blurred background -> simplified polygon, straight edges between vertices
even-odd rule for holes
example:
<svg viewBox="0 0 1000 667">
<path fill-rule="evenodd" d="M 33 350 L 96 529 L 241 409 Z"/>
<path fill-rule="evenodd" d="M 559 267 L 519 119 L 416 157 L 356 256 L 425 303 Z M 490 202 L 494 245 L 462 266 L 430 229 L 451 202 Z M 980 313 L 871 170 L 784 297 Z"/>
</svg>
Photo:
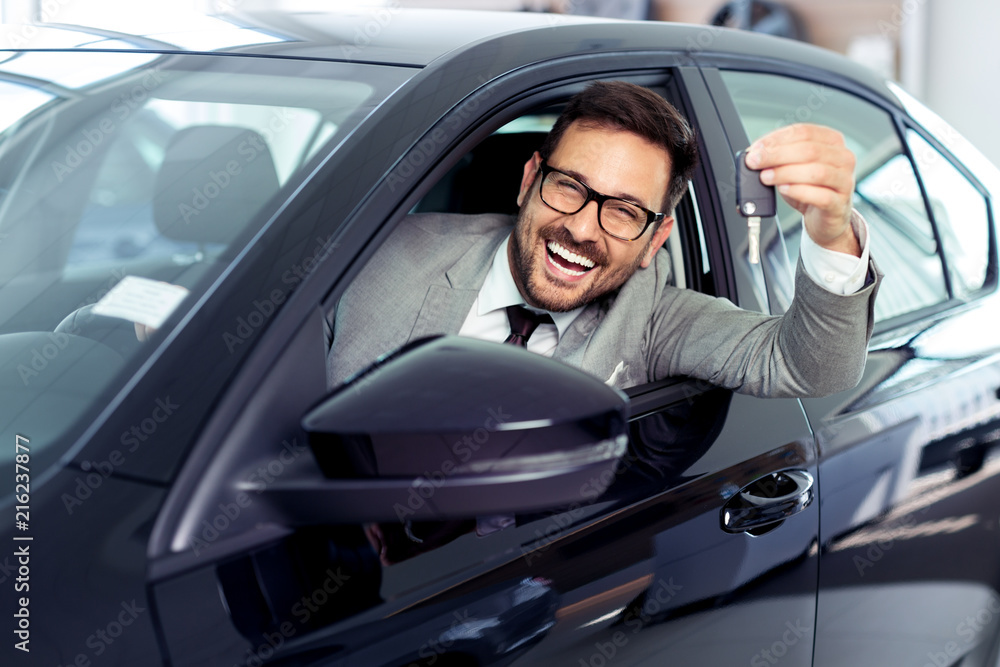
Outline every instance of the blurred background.
<svg viewBox="0 0 1000 667">
<path fill-rule="evenodd" d="M 1000 134 L 992 129 L 993 110 L 1000 101 L 1000 47 L 993 33 L 1000 20 L 1000 1 L 991 0 L 669 0 L 0 0 L 0 19 L 5 24 L 31 22 L 78 25 L 104 30 L 156 34 L 166 42 L 170 32 L 197 26 L 209 33 L 218 22 L 238 22 L 240 10 L 286 6 L 300 9 L 311 4 L 318 8 L 422 7 L 512 11 L 542 11 L 607 17 L 722 25 L 768 33 L 805 41 L 845 54 L 897 82 L 928 105 L 981 149 L 994 163 L 1000 165 Z"/>
</svg>

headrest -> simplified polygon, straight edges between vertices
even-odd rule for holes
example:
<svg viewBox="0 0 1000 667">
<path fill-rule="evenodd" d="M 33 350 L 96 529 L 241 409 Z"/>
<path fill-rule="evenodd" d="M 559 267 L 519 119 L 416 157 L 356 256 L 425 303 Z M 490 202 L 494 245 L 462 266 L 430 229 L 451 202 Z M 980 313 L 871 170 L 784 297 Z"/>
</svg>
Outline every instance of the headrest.
<svg viewBox="0 0 1000 667">
<path fill-rule="evenodd" d="M 517 200 L 524 165 L 534 152 L 539 149 L 547 136 L 546 132 L 523 132 L 525 133 L 494 134 L 482 141 L 471 153 L 468 162 L 456 173 L 451 194 L 452 198 L 451 211 L 471 214 L 480 213 L 501 213 L 514 214 L 518 211 Z"/>
<path fill-rule="evenodd" d="M 253 130 L 231 126 L 201 125 L 182 129 L 172 136 L 156 179 L 153 207 L 154 220 L 161 234 L 171 239 L 201 243 L 228 243 L 240 232 L 278 189 L 279 185 L 271 153 L 263 137 Z"/>
</svg>

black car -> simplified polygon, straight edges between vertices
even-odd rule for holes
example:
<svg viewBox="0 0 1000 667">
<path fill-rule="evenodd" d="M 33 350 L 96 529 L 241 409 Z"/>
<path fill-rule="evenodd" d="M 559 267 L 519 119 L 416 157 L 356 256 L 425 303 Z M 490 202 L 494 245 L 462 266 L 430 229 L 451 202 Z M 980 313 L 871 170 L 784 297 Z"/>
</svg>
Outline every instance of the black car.
<svg viewBox="0 0 1000 667">
<path fill-rule="evenodd" d="M 1000 651 L 1000 355 L 997 244 L 992 195 L 1000 193 L 999 174 L 978 152 L 904 91 L 841 57 L 800 43 L 710 27 L 586 20 L 544 15 L 406 11 L 387 7 L 344 14 L 243 12 L 213 50 L 182 49 L 184 42 L 61 26 L 8 26 L 0 68 L 0 431 L 4 526 L 0 558 L 5 665 L 528 665 L 975 666 L 997 664 Z M 676 285 L 729 299 L 746 309 L 781 314 L 790 302 L 800 217 L 784 204 L 762 224 L 760 264 L 748 260 L 747 221 L 735 210 L 735 154 L 774 127 L 801 121 L 833 126 L 857 155 L 855 206 L 869 221 L 873 255 L 885 272 L 865 376 L 855 389 L 817 400 L 757 399 L 682 377 L 617 391 L 571 367 L 509 347 L 446 336 L 421 340 L 378 361 L 344 387 L 327 383 L 328 315 L 368 259 L 409 211 L 513 212 L 521 168 L 569 97 L 599 78 L 645 85 L 677 106 L 697 129 L 701 158 L 668 243 Z M 480 518 L 508 516 L 509 527 L 480 535 Z"/>
</svg>

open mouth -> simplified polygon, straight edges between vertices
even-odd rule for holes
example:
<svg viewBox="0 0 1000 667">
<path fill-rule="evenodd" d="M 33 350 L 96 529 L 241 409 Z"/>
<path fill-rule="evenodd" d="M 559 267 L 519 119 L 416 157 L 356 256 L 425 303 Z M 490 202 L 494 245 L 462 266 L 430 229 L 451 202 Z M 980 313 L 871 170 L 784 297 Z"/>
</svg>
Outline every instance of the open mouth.
<svg viewBox="0 0 1000 667">
<path fill-rule="evenodd" d="M 549 241 L 546 245 L 549 263 L 562 273 L 570 277 L 579 277 L 584 275 L 596 266 L 595 262 L 588 258 L 570 251 L 560 244 L 554 241 Z"/>
</svg>

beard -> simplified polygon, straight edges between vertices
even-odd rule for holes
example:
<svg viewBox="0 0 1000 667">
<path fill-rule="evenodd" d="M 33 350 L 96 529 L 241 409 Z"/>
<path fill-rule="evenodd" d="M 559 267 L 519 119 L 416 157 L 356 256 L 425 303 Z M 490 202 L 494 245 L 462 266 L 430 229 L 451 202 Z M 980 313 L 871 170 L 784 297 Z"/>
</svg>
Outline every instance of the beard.
<svg viewBox="0 0 1000 667">
<path fill-rule="evenodd" d="M 511 272 L 515 283 L 528 305 L 552 312 L 567 312 L 597 300 L 617 290 L 637 271 L 652 241 L 652 235 L 635 259 L 631 264 L 611 266 L 608 254 L 601 245 L 593 241 L 578 244 L 564 226 L 557 222 L 532 230 L 526 204 L 519 211 L 514 231 L 509 240 L 509 257 Z M 584 256 L 594 261 L 595 265 L 581 283 L 561 283 L 550 277 L 542 264 L 546 259 L 539 259 L 535 254 L 542 238 L 546 242 L 555 241 L 571 252 Z"/>
</svg>

